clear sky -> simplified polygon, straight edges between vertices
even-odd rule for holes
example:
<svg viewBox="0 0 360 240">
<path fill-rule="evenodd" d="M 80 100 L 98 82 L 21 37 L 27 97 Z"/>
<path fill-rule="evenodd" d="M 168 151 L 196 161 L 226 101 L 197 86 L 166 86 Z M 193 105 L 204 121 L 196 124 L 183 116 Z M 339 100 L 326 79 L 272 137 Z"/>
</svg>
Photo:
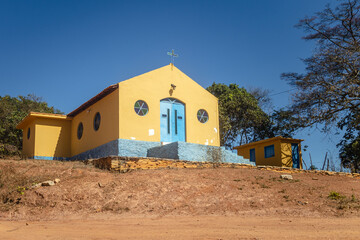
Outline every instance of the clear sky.
<svg viewBox="0 0 360 240">
<path fill-rule="evenodd" d="M 283 107 L 291 102 L 290 93 L 276 94 L 292 88 L 279 78 L 282 72 L 304 72 L 304 66 L 300 59 L 310 56 L 314 48 L 314 43 L 302 40 L 303 31 L 293 27 L 302 18 L 322 10 L 327 3 L 336 4 L 336 0 L 292 0 L 186 1 L 158 1 L 60 0 L 45 1 L 37 0 L 0 0 L 0 96 L 8 95 L 13 96 L 32 94 L 42 97 L 48 103 L 67 114 L 108 86 L 126 79 L 169 64 L 170 60 L 166 53 L 174 49 L 179 55 L 174 64 L 187 75 L 204 87 L 210 86 L 213 82 L 226 84 L 235 83 L 246 88 L 259 87 L 271 90 L 274 108 Z M 315 130 L 306 130 L 295 136 L 307 140 L 302 144 L 310 146 L 303 156 L 308 164 L 310 152 L 315 163 L 319 168 L 328 150 L 336 161 L 337 153 L 335 146 L 340 137 L 320 134 Z"/>
</svg>

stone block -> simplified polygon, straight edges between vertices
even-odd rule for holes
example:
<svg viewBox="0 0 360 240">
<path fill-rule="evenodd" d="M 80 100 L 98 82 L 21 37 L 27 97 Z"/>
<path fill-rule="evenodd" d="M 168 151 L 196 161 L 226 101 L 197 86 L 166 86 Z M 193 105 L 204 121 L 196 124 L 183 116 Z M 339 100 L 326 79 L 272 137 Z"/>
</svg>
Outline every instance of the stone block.
<svg viewBox="0 0 360 240">
<path fill-rule="evenodd" d="M 291 175 L 285 174 L 287 175 L 281 175 L 280 178 L 287 180 L 293 180 L 293 179 L 292 175 Z"/>
</svg>

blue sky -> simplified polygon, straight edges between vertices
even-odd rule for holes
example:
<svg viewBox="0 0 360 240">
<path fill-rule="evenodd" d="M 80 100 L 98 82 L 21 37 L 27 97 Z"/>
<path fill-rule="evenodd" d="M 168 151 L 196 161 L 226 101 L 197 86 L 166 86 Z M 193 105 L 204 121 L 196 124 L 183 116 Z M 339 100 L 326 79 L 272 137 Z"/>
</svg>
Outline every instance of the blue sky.
<svg viewBox="0 0 360 240">
<path fill-rule="evenodd" d="M 282 72 L 301 72 L 305 70 L 301 59 L 310 56 L 314 48 L 314 43 L 300 39 L 305 33 L 293 27 L 300 19 L 323 9 L 326 3 L 336 4 L 336 0 L 293 0 L 193 1 L 115 1 L 69 0 L 55 1 L 28 0 L 24 1 L 2 0 L 0 4 L 0 96 L 9 95 L 13 96 L 35 94 L 67 114 L 109 85 L 169 64 L 170 60 L 166 53 L 173 48 L 180 58 L 175 59 L 175 65 L 187 75 L 204 87 L 210 86 L 213 82 L 226 84 L 235 83 L 246 88 L 259 87 L 270 90 L 272 95 L 292 88 L 279 78 Z M 308 152 L 318 167 L 322 164 L 326 150 L 336 159 L 337 152 L 335 148 L 338 136 L 320 134 L 314 129 L 301 132 L 296 137 L 306 139 L 304 145 L 309 145 L 308 151 L 303 154 L 305 161 L 309 162 Z M 274 108 L 282 107 L 290 103 L 290 92 L 272 96 Z"/>
</svg>

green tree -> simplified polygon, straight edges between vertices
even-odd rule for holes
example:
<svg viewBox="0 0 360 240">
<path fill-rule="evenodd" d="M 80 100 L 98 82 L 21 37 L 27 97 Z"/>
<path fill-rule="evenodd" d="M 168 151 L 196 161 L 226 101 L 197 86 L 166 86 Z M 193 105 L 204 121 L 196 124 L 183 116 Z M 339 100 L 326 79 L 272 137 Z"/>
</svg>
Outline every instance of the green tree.
<svg viewBox="0 0 360 240">
<path fill-rule="evenodd" d="M 303 39 L 316 41 L 316 48 L 312 56 L 303 60 L 306 66 L 306 70 L 304 74 L 294 73 L 286 73 L 281 76 L 297 89 L 296 93 L 293 97 L 293 103 L 290 108 L 294 115 L 296 123 L 299 127 L 304 127 L 313 126 L 319 124 L 323 127 L 323 131 L 327 131 L 332 128 L 338 128 L 346 130 L 347 134 L 343 137 L 346 141 L 339 144 L 345 145 L 351 143 L 355 140 L 352 128 L 358 126 L 357 118 L 360 114 L 360 80 L 359 76 L 360 70 L 360 5 L 358 0 L 343 0 L 334 9 L 327 5 L 323 11 L 319 12 L 314 16 L 305 18 L 298 23 L 297 27 L 302 28 L 307 34 Z M 343 162 L 343 166 L 349 166 L 347 163 Z"/>
<path fill-rule="evenodd" d="M 207 90 L 219 99 L 219 109 L 220 131 L 220 135 L 221 145 L 229 148 L 234 145 L 240 145 L 273 136 L 271 132 L 271 124 L 269 116 L 260 108 L 258 100 L 243 88 L 239 88 L 239 86 L 235 84 L 231 84 L 228 86 L 224 84 L 217 84 L 213 83 Z"/>
<path fill-rule="evenodd" d="M 0 97 L 0 155 L 8 154 L 10 152 L 9 149 L 15 153 L 17 149 L 20 150 L 22 149 L 22 131 L 17 129 L 16 130 L 16 126 L 28 113 L 32 111 L 36 112 L 53 113 L 62 113 L 58 110 L 48 106 L 46 102 L 42 101 L 41 98 L 37 97 L 34 95 L 29 94 L 28 96 L 11 97 L 9 96 Z"/>
</svg>

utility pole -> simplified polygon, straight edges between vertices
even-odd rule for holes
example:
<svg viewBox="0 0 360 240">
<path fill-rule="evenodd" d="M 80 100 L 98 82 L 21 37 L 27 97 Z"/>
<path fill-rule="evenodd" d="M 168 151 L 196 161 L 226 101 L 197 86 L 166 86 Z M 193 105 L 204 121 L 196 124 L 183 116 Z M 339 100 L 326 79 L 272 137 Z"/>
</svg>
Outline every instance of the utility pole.
<svg viewBox="0 0 360 240">
<path fill-rule="evenodd" d="M 324 170 L 327 158 L 327 151 L 325 157 L 324 162 L 322 168 L 322 170 Z"/>
</svg>

